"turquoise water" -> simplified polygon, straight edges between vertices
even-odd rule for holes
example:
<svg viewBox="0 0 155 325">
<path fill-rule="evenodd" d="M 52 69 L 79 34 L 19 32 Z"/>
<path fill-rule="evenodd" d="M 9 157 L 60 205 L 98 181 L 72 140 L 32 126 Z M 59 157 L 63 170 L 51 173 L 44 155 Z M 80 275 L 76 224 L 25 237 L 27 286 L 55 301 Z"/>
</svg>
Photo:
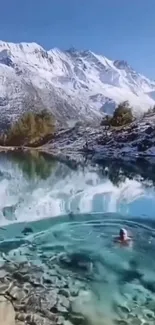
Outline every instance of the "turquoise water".
<svg viewBox="0 0 155 325">
<path fill-rule="evenodd" d="M 138 165 L 134 174 L 123 173 L 123 164 L 118 171 L 117 176 L 113 178 L 109 176 L 109 162 L 99 165 L 71 168 L 59 162 L 53 161 L 49 157 L 35 156 L 14 156 L 10 155 L 0 155 L 0 227 L 0 240 L 1 264 L 4 256 L 13 261 L 30 261 L 47 269 L 49 261 L 55 261 L 66 275 L 83 281 L 89 284 L 89 290 L 82 292 L 79 300 L 75 304 L 75 309 L 88 316 L 91 325 L 138 324 L 154 324 L 155 288 L 154 282 L 155 274 L 155 261 L 154 257 L 155 243 L 155 193 L 153 179 L 150 173 L 147 178 L 143 176 L 142 169 L 138 174 Z M 127 228 L 134 238 L 132 246 L 123 248 L 114 244 L 114 238 L 118 233 L 121 227 Z M 23 231 L 26 227 L 30 229 L 26 235 Z"/>
</svg>

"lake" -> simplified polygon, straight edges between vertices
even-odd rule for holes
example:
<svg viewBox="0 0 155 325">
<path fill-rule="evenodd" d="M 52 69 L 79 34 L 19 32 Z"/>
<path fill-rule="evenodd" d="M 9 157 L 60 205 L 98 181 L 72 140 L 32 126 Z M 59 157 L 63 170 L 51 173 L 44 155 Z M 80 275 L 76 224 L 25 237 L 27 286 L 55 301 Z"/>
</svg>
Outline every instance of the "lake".
<svg viewBox="0 0 155 325">
<path fill-rule="evenodd" d="M 5 259 L 13 263 L 32 263 L 37 266 L 44 268 L 44 273 L 49 275 L 49 270 L 52 266 L 67 279 L 77 284 L 79 292 L 72 304 L 72 310 L 85 316 L 85 324 L 98 325 L 111 325 L 118 324 L 122 325 L 155 324 L 155 261 L 154 257 L 155 245 L 155 211 L 154 166 L 145 161 L 139 160 L 135 162 L 104 160 L 99 162 L 88 163 L 84 165 L 68 165 L 53 159 L 49 156 L 34 152 L 30 153 L 0 153 L 0 249 L 1 253 L 0 262 L 2 266 Z M 133 238 L 132 246 L 122 247 L 113 242 L 122 227 L 127 229 Z M 73 319 L 69 323 L 77 325 L 77 318 L 75 323 Z M 69 324 L 67 316 L 65 325 Z"/>
</svg>

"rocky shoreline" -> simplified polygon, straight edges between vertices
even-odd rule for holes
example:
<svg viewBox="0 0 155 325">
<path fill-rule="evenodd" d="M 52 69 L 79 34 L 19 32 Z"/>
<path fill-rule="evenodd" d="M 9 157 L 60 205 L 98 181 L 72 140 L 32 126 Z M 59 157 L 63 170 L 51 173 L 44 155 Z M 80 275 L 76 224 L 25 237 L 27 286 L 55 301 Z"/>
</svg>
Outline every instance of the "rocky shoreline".
<svg viewBox="0 0 155 325">
<path fill-rule="evenodd" d="M 86 159 L 95 160 L 100 160 L 104 158 L 136 158 L 140 157 L 151 158 L 155 157 L 155 114 L 151 114 L 123 127 L 112 128 L 108 128 L 104 126 L 95 127 L 95 128 L 78 124 L 71 128 L 58 131 L 55 135 L 54 139 L 50 140 L 44 145 L 37 150 L 51 154 L 60 159 L 71 160 L 79 162 Z"/>
<path fill-rule="evenodd" d="M 0 146 L 0 152 L 4 152 L 13 151 L 17 152 L 24 151 L 24 152 L 31 151 L 35 151 L 45 153 L 56 159 L 66 162 L 77 162 L 75 163 L 85 162 L 87 159 L 91 161 L 96 161 L 108 158 L 136 159 L 139 158 L 154 159 L 155 155 L 155 113 L 151 113 L 125 126 L 119 127 L 96 126 L 94 127 L 79 122 L 73 127 L 57 130 L 54 136 L 44 144 L 38 147 L 10 146 L 12 147 L 4 146 Z"/>
</svg>

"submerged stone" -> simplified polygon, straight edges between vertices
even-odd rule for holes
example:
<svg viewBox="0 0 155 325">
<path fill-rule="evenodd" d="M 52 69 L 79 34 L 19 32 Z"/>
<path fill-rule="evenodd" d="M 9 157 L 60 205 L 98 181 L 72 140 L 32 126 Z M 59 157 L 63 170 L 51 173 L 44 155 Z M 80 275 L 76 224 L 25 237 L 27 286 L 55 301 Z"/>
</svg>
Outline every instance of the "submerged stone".
<svg viewBox="0 0 155 325">
<path fill-rule="evenodd" d="M 25 227 L 22 231 L 23 234 L 26 235 L 30 233 L 33 233 L 33 230 L 29 227 Z"/>
<path fill-rule="evenodd" d="M 85 317 L 79 314 L 71 314 L 70 316 L 69 314 L 69 319 L 71 322 L 72 323 L 75 325 L 87 325 L 88 324 L 85 318 L 83 318 Z"/>
<path fill-rule="evenodd" d="M 63 325 L 73 325 L 73 323 L 72 323 L 68 320 L 64 320 Z"/>
<path fill-rule="evenodd" d="M 64 254 L 63 256 L 60 256 L 60 262 L 66 266 L 72 269 L 78 269 L 82 271 L 87 272 L 91 270 L 92 266 L 92 261 L 90 257 L 84 253 L 73 253 L 71 254 L 67 254 L 69 255 Z"/>
<path fill-rule="evenodd" d="M 62 295 L 58 295 L 58 299 L 60 304 L 66 308 L 69 309 L 70 305 L 70 303 L 69 299 Z"/>
<path fill-rule="evenodd" d="M 155 321 L 155 313 L 153 311 L 149 310 L 143 310 L 144 315 L 145 315 L 148 319 L 153 320 Z"/>
<path fill-rule="evenodd" d="M 132 320 L 131 325 L 143 325 L 143 320 L 138 319 L 140 318 L 134 318 L 136 319 Z"/>
<path fill-rule="evenodd" d="M 128 325 L 128 322 L 124 320 L 115 320 L 115 324 L 118 325 Z"/>
<path fill-rule="evenodd" d="M 69 298 L 70 294 L 69 290 L 62 288 L 59 290 L 59 294 L 66 297 L 67 298 Z"/>
</svg>

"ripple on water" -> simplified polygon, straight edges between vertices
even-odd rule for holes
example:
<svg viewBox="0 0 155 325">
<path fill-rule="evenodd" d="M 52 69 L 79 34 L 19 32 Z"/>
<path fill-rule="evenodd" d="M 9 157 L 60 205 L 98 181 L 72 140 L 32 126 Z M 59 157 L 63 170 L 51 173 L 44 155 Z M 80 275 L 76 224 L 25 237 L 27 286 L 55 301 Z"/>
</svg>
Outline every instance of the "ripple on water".
<svg viewBox="0 0 155 325">
<path fill-rule="evenodd" d="M 96 214 L 92 215 L 72 216 L 71 221 L 69 216 L 59 219 L 52 219 L 26 224 L 27 231 L 23 231 L 25 225 L 22 224 L 12 225 L 5 230 L 5 240 L 0 242 L 0 250 L 4 252 L 9 259 L 18 261 L 27 260 L 44 265 L 46 272 L 49 266 L 56 265 L 67 276 L 73 277 L 89 284 L 90 291 L 86 293 L 81 291 L 80 299 L 75 302 L 74 308 L 85 314 L 86 312 L 93 321 L 93 325 L 99 324 L 104 324 L 106 318 L 107 325 L 114 324 L 137 324 L 135 320 L 139 319 L 139 325 L 144 320 L 150 324 L 154 323 L 155 301 L 155 287 L 154 283 L 155 269 L 154 248 L 155 250 L 155 229 L 153 221 L 136 219 L 126 219 L 116 214 Z M 120 246 L 114 244 L 113 239 L 118 234 L 120 227 L 125 227 L 134 238 L 132 247 L 121 248 Z M 0 235 L 4 232 L 2 229 Z"/>
</svg>

